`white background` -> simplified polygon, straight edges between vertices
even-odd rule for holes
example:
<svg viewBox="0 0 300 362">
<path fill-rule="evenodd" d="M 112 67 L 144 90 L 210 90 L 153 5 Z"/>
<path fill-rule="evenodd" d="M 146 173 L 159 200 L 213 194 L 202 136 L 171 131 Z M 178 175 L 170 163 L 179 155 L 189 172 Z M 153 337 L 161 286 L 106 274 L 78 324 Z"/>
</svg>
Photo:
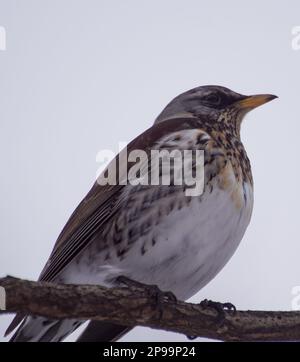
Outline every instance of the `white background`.
<svg viewBox="0 0 300 362">
<path fill-rule="evenodd" d="M 91 186 L 97 170 L 96 153 L 103 148 L 116 148 L 119 141 L 129 141 L 151 125 L 155 117 L 174 96 L 193 87 L 206 84 L 219 84 L 245 94 L 262 93 L 275 93 L 279 99 L 251 113 L 243 124 L 242 137 L 252 164 L 255 186 L 255 202 L 252 220 L 238 251 L 219 275 L 193 298 L 194 302 L 207 298 L 220 301 L 230 301 L 242 309 L 290 309 L 293 296 L 290 290 L 300 283 L 299 193 L 300 95 L 300 51 L 292 48 L 292 28 L 300 24 L 300 1 L 281 2 L 254 0 L 250 2 L 232 1 L 117 0 L 97 1 L 52 0 L 34 1 L 0 0 L 0 25 L 5 27 L 7 36 L 7 51 L 0 51 L 0 148 L 1 166 L 0 189 L 0 276 L 8 274 L 36 280 L 50 252 L 57 236 L 72 211 Z M 184 336 L 141 328 L 137 328 L 122 339 L 126 341 L 187 341 Z M 10 320 L 12 316 L 0 316 L 0 339 Z"/>
</svg>

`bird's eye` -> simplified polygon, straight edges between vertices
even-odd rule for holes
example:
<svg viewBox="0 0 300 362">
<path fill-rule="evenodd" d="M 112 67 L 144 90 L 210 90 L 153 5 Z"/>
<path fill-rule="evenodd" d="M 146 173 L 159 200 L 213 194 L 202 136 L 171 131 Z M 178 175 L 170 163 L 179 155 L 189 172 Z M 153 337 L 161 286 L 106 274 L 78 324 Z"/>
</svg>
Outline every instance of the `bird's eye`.
<svg viewBox="0 0 300 362">
<path fill-rule="evenodd" d="M 205 101 L 207 101 L 209 103 L 216 105 L 220 104 L 221 100 L 220 96 L 214 93 L 212 94 L 210 94 L 205 97 Z"/>
</svg>

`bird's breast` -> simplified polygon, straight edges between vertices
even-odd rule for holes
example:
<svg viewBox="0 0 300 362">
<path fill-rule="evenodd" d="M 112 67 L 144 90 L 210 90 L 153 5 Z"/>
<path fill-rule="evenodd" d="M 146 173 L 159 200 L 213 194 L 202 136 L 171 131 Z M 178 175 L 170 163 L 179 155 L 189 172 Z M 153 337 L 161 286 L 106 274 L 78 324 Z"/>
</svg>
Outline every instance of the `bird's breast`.
<svg viewBox="0 0 300 362">
<path fill-rule="evenodd" d="M 131 277 L 150 284 L 157 284 L 162 290 L 172 290 L 180 299 L 187 299 L 197 292 L 219 272 L 234 253 L 241 240 L 250 221 L 253 203 L 252 185 L 248 183 L 233 183 L 229 170 L 227 177 L 221 183 L 221 179 L 213 179 L 213 188 L 206 187 L 201 197 L 192 197 L 188 203 L 184 194 L 178 195 L 174 198 L 157 201 L 156 208 L 152 209 L 152 216 L 156 221 L 146 234 L 140 235 L 137 241 L 129 247 L 126 256 L 117 264 Z"/>
<path fill-rule="evenodd" d="M 78 282 L 74 278 L 75 267 L 82 283 L 84 274 L 84 281 L 108 285 L 112 279 L 120 274 L 147 284 L 156 284 L 163 290 L 171 290 L 179 299 L 187 299 L 196 293 L 220 271 L 234 253 L 242 238 L 249 223 L 253 205 L 252 181 L 246 177 L 238 158 L 232 161 L 226 157 L 226 153 L 203 131 L 193 130 L 180 135 L 182 141 L 188 138 L 187 149 L 206 146 L 204 192 L 198 196 L 186 196 L 183 187 L 163 186 L 138 186 L 126 185 L 117 203 L 121 205 L 87 249 L 80 256 L 72 266 L 72 282 Z M 170 135 L 164 145 L 175 147 L 179 135 Z"/>
</svg>

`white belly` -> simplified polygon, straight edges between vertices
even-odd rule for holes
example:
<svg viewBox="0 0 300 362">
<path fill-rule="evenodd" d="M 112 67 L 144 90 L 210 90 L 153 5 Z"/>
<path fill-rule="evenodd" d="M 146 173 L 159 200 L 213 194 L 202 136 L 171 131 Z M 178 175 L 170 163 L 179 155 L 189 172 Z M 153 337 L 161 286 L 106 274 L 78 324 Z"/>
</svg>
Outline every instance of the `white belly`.
<svg viewBox="0 0 300 362">
<path fill-rule="evenodd" d="M 228 192 L 215 188 L 211 194 L 203 195 L 201 202 L 195 196 L 189 206 L 173 212 L 166 217 L 162 221 L 153 232 L 157 242 L 155 246 L 148 249 L 146 254 L 138 258 L 134 257 L 137 250 L 132 249 L 132 257 L 129 256 L 117 266 L 126 272 L 129 277 L 150 284 L 157 284 L 162 290 L 171 291 L 180 299 L 188 299 L 197 292 L 206 284 L 215 277 L 228 261 L 235 251 L 241 240 L 250 221 L 253 203 L 252 187 L 246 184 L 241 190 L 243 203 L 238 208 Z"/>
<path fill-rule="evenodd" d="M 150 233 L 133 244 L 123 260 L 115 259 L 105 262 L 104 253 L 98 254 L 94 248 L 84 253 L 64 270 L 62 281 L 68 283 L 89 283 L 110 286 L 110 281 L 119 275 L 125 275 L 130 278 L 148 284 L 155 284 L 165 291 L 172 291 L 180 300 L 185 300 L 191 297 L 216 276 L 232 256 L 240 242 L 250 221 L 253 203 L 252 186 L 245 184 L 237 189 L 241 194 L 239 198 L 243 202 L 236 203 L 228 192 L 220 189 L 216 186 L 211 193 L 204 193 L 200 201 L 197 197 L 193 197 L 189 205 L 178 210 L 174 209 L 168 216 L 164 216 L 158 225 L 152 228 Z M 142 256 L 141 247 L 146 241 L 150 244 L 153 237 L 157 240 L 155 245 L 147 248 L 147 252 Z"/>
</svg>

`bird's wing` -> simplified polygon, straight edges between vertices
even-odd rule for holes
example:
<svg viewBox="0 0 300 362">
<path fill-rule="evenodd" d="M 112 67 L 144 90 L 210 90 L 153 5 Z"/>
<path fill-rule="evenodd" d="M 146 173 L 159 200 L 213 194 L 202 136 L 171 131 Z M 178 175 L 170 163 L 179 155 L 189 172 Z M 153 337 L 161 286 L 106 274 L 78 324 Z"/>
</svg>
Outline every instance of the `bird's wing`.
<svg viewBox="0 0 300 362">
<path fill-rule="evenodd" d="M 53 281 L 58 274 L 68 265 L 70 261 L 78 255 L 88 244 L 95 234 L 108 219 L 111 215 L 114 203 L 117 198 L 122 186 L 117 185 L 113 186 L 106 185 L 104 186 L 98 185 L 96 182 L 88 193 L 75 210 L 64 227 L 56 242 L 53 250 L 45 266 L 40 275 L 39 280 L 44 281 Z"/>
<path fill-rule="evenodd" d="M 75 210 L 69 219 L 58 238 L 49 259 L 40 275 L 39 280 L 44 281 L 53 281 L 66 266 L 89 244 L 93 237 L 110 218 L 119 206 L 114 207 L 117 203 L 122 190 L 126 186 L 122 185 L 100 185 L 96 182 L 88 193 Z M 199 120 L 188 118 L 177 118 L 179 119 L 166 120 L 163 122 L 152 126 L 141 135 L 136 138 L 128 145 L 127 150 L 128 154 L 132 150 L 136 149 L 149 151 L 153 145 L 163 137 L 170 133 L 180 131 L 186 129 L 194 129 L 199 128 Z M 6 334 L 10 333 L 19 323 L 24 316 L 18 314 L 9 327 Z M 128 170 L 130 169 L 130 165 L 128 165 Z"/>
<path fill-rule="evenodd" d="M 81 251 L 85 248 L 93 237 L 110 218 L 119 206 L 119 197 L 125 185 L 100 185 L 96 181 L 91 189 L 72 214 L 59 236 L 48 261 L 45 266 L 40 275 L 39 280 L 44 281 L 52 281 L 69 263 Z M 200 126 L 194 121 L 190 119 L 180 118 L 175 120 L 165 121 L 160 124 L 154 125 L 133 140 L 127 147 L 128 154 L 133 150 L 141 150 L 148 151 L 158 141 L 169 133 L 191 128 L 196 128 Z M 116 167 L 117 177 L 118 180 L 118 167 Z M 127 171 L 132 166 L 128 164 Z M 116 163 L 118 165 L 119 154 Z"/>
</svg>

